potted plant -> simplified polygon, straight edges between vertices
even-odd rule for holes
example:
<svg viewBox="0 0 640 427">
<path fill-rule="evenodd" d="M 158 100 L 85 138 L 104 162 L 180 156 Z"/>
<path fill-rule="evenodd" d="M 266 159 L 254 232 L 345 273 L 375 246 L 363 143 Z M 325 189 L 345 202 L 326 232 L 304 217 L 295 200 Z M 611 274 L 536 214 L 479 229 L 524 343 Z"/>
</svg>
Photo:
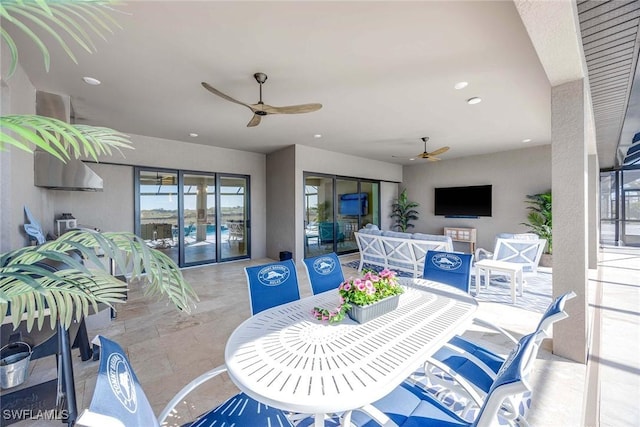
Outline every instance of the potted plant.
<svg viewBox="0 0 640 427">
<path fill-rule="evenodd" d="M 395 272 L 385 268 L 378 273 L 367 269 L 362 277 L 349 279 L 341 283 L 338 288 L 340 299 L 340 305 L 333 311 L 318 307 L 314 308 L 313 315 L 319 320 L 326 320 L 330 323 L 337 323 L 343 320 L 346 315 L 359 323 L 363 323 L 397 308 L 399 295 L 405 291 L 399 284 Z"/>
<path fill-rule="evenodd" d="M 527 216 L 527 222 L 521 224 L 528 227 L 530 231 L 536 234 L 541 238 L 546 239 L 547 244 L 539 265 L 550 267 L 553 247 L 552 242 L 553 233 L 552 232 L 552 198 L 551 189 L 545 192 L 526 196 L 529 212 Z"/>
<path fill-rule="evenodd" d="M 410 201 L 406 193 L 406 188 L 403 189 L 398 198 L 392 205 L 392 212 L 390 216 L 395 222 L 392 228 L 397 229 L 405 233 L 409 229 L 415 226 L 409 222 L 413 220 L 418 220 L 418 212 L 414 209 L 420 205 L 416 202 Z"/>
</svg>

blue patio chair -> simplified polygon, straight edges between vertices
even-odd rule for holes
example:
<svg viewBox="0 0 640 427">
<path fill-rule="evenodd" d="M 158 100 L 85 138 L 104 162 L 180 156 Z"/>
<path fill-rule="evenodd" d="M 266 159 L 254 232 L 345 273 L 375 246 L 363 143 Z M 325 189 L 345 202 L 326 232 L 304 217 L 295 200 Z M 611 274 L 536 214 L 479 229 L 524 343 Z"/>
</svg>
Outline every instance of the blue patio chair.
<svg viewBox="0 0 640 427">
<path fill-rule="evenodd" d="M 471 409 L 461 416 L 453 412 L 419 386 L 406 381 L 380 400 L 351 413 L 344 413 L 341 421 L 348 421 L 344 424 L 360 427 L 370 427 L 386 425 L 395 425 L 402 427 L 428 426 L 433 427 L 486 427 L 496 425 L 512 425 L 523 420 L 513 406 L 522 394 L 530 393 L 529 378 L 538 341 L 534 333 L 523 337 L 513 349 L 496 376 L 485 399 L 480 407 Z M 298 426 L 309 426 L 309 419 L 305 419 Z M 337 420 L 333 418 L 333 425 L 337 425 Z"/>
<path fill-rule="evenodd" d="M 116 426 L 137 427 L 159 426 L 165 422 L 177 404 L 181 403 L 186 395 L 200 384 L 225 371 L 224 367 L 213 370 L 195 380 L 176 395 L 163 411 L 157 420 L 154 414 L 152 408 L 122 348 L 116 343 L 100 335 L 100 364 L 98 376 L 90 407 L 82 413 L 76 422 L 77 425 L 92 427 Z M 250 398 L 243 393 L 239 393 L 214 409 L 201 416 L 189 426 L 193 427 L 219 425 L 258 426 L 293 426 L 282 411 L 265 405 Z M 180 425 L 185 422 L 180 420 Z"/>
<path fill-rule="evenodd" d="M 440 400 L 446 401 L 453 406 L 465 399 L 456 399 L 452 390 L 452 385 L 462 388 L 466 394 L 478 406 L 482 405 L 483 397 L 489 390 L 497 374 L 505 362 L 504 357 L 460 336 L 455 336 L 428 360 L 422 372 L 416 373 L 412 376 L 413 380 L 422 384 L 424 388 L 433 391 Z M 568 292 L 556 298 L 549 306 L 541 318 L 533 334 L 538 349 L 542 341 L 551 336 L 551 326 L 556 322 L 569 317 L 564 310 L 565 302 L 576 296 L 574 292 Z M 518 343 L 512 336 L 502 329 L 490 324 L 485 324 L 489 327 L 497 331 L 515 343 Z M 524 401 L 520 408 L 524 417 L 529 405 L 530 396 L 524 396 Z M 485 323 L 480 320 L 478 323 Z"/>
<path fill-rule="evenodd" d="M 307 258 L 303 260 L 308 276 L 312 291 L 314 295 L 319 293 L 338 288 L 339 285 L 345 280 L 338 256 L 334 253 L 330 253 L 310 258 Z"/>
<path fill-rule="evenodd" d="M 467 254 L 438 251 L 429 250 L 426 255 L 424 264 L 423 279 L 433 280 L 453 286 L 469 294 L 473 258 L 473 254 Z"/>
<path fill-rule="evenodd" d="M 295 265 L 292 260 L 287 260 L 250 267 L 245 267 L 249 291 L 249 298 L 251 310 L 254 315 L 269 308 L 300 299 L 297 275 Z"/>
</svg>

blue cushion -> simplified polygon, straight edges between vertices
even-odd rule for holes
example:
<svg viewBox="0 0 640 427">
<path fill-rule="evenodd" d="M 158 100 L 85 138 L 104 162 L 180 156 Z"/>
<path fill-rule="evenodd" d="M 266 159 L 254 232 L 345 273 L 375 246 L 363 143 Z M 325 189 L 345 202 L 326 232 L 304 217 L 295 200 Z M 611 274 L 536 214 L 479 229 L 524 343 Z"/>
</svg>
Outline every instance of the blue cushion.
<svg viewBox="0 0 640 427">
<path fill-rule="evenodd" d="M 300 299 L 297 276 L 295 265 L 292 260 L 288 260 L 244 268 L 247 276 L 251 309 L 254 315 L 267 309 L 296 300 Z"/>
<path fill-rule="evenodd" d="M 261 426 L 288 427 L 292 425 L 281 410 L 268 406 L 249 397 L 243 393 L 239 393 L 226 401 L 218 407 L 207 413 L 203 417 L 192 423 L 190 427 L 219 426 Z"/>
</svg>

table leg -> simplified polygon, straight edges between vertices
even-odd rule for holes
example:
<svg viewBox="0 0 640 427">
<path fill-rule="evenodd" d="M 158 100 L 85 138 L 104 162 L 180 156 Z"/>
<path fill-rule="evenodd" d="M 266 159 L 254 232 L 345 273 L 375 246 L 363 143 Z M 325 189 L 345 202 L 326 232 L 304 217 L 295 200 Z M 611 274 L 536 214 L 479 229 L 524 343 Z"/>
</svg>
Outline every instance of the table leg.
<svg viewBox="0 0 640 427">
<path fill-rule="evenodd" d="M 318 413 L 314 415 L 314 427 L 324 427 L 324 414 L 322 413 Z"/>
<path fill-rule="evenodd" d="M 476 281 L 475 279 L 476 296 L 478 296 L 480 291 L 481 271 L 481 270 L 480 266 L 476 265 L 475 270 L 475 275 Z"/>
<path fill-rule="evenodd" d="M 351 425 L 351 419 L 352 411 L 348 411 L 343 414 L 341 424 L 342 427 L 350 427 Z"/>
<path fill-rule="evenodd" d="M 519 296 L 523 297 L 523 288 L 524 286 L 523 271 L 521 270 L 518 271 L 519 285 Z"/>
<path fill-rule="evenodd" d="M 511 270 L 510 275 L 510 283 L 511 295 L 512 303 L 515 304 L 516 302 L 516 288 L 517 284 L 516 279 L 516 272 Z"/>
<path fill-rule="evenodd" d="M 485 283 L 485 288 L 488 290 L 490 283 L 490 278 L 491 268 L 487 267 L 485 269 L 485 280 L 484 285 Z"/>
</svg>

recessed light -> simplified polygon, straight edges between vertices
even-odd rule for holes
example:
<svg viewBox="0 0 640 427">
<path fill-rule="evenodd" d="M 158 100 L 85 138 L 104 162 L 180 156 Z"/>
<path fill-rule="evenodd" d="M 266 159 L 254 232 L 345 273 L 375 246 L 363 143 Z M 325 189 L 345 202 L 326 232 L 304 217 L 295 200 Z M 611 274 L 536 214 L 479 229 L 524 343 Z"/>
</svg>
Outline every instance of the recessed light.
<svg viewBox="0 0 640 427">
<path fill-rule="evenodd" d="M 471 97 L 473 98 L 469 98 L 467 101 L 468 104 L 472 105 L 480 103 L 482 100 L 481 98 L 477 97 Z"/>
<path fill-rule="evenodd" d="M 190 137 L 195 137 L 193 138 L 200 136 L 196 133 L 192 133 L 194 132 L 190 133 L 189 134 Z"/>
<path fill-rule="evenodd" d="M 315 134 L 314 133 L 313 138 L 318 139 L 322 138 L 322 135 L 320 134 Z"/>
<path fill-rule="evenodd" d="M 84 82 L 90 85 L 100 85 L 101 83 L 99 80 L 92 77 L 90 77 L 86 76 L 82 78 Z"/>
<path fill-rule="evenodd" d="M 455 89 L 458 90 L 462 89 L 468 86 L 468 82 L 464 81 L 463 81 L 456 83 L 454 86 Z"/>
<path fill-rule="evenodd" d="M 409 158 L 410 161 L 414 161 L 416 159 L 414 158 Z"/>
<path fill-rule="evenodd" d="M 524 143 L 528 143 L 532 141 L 532 139 L 528 138 L 524 139 L 521 141 Z"/>
</svg>

